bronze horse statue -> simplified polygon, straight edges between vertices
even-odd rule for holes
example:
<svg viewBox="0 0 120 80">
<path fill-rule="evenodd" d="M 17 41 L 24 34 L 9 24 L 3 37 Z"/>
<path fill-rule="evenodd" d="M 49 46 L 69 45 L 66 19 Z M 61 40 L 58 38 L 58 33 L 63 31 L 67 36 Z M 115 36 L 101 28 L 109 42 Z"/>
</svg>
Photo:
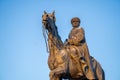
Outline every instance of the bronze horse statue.
<svg viewBox="0 0 120 80">
<path fill-rule="evenodd" d="M 42 16 L 43 32 L 47 46 L 45 47 L 48 47 L 49 54 L 48 61 L 48 65 L 51 71 L 50 72 L 49 77 L 50 75 L 50 80 L 60 80 L 64 79 L 73 80 L 89 80 L 85 75 L 81 75 L 81 72 L 79 68 L 80 68 L 80 65 L 76 65 L 76 63 L 80 64 L 79 60 L 77 61 L 74 60 L 67 49 L 65 47 L 62 41 L 60 36 L 59 36 L 56 24 L 55 25 L 56 20 L 55 16 L 55 12 L 51 13 L 48 14 L 48 13 L 44 11 L 44 14 Z M 104 72 L 102 68 L 98 62 L 92 57 L 91 58 L 91 59 L 93 66 L 94 71 L 97 79 L 95 80 L 105 80 Z M 48 38 L 46 42 L 46 37 Z M 76 53 L 78 53 L 77 50 Z M 84 74 L 83 71 L 82 73 Z M 48 36 L 45 36 L 46 35 Z"/>
</svg>

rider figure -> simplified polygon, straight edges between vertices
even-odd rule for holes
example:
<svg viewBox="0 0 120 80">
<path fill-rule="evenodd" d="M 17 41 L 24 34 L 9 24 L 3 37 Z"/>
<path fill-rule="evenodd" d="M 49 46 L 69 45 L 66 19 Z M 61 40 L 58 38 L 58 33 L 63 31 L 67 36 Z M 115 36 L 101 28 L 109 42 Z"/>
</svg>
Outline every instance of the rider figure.
<svg viewBox="0 0 120 80">
<path fill-rule="evenodd" d="M 77 61 L 80 61 L 81 67 L 82 65 L 82 70 L 84 74 L 89 79 L 95 79 L 95 74 L 93 68 L 92 62 L 91 61 L 89 52 L 87 44 L 85 38 L 85 33 L 83 28 L 81 27 L 80 26 L 81 21 L 80 20 L 78 17 L 74 17 L 73 19 L 72 17 L 71 23 L 73 28 L 72 29 L 69 35 L 69 37 L 67 41 L 68 44 L 66 45 L 66 49 L 68 45 L 70 51 L 70 55 L 72 55 L 76 57 L 74 57 Z M 76 56 L 80 56 L 79 57 L 79 60 L 78 60 L 77 60 Z M 78 53 L 76 55 L 75 53 L 76 49 Z"/>
</svg>

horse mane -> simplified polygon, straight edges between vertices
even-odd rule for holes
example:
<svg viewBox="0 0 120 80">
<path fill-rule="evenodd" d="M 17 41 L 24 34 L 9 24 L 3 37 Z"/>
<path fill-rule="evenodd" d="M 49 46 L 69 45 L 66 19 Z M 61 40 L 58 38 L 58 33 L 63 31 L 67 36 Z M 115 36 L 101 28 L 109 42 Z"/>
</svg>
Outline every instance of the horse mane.
<svg viewBox="0 0 120 80">
<path fill-rule="evenodd" d="M 58 32 L 57 26 L 56 26 L 55 22 L 51 22 L 51 26 L 50 26 L 52 30 L 51 29 L 51 33 L 54 38 L 53 39 L 56 44 L 55 44 L 58 49 L 61 49 L 63 47 L 63 43 L 60 36 Z"/>
</svg>

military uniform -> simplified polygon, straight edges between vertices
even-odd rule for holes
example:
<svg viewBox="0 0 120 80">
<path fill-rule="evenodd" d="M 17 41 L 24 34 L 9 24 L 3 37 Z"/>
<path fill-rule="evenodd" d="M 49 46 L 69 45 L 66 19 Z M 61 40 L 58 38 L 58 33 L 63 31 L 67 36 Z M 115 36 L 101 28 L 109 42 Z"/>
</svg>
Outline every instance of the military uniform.
<svg viewBox="0 0 120 80">
<path fill-rule="evenodd" d="M 69 36 L 68 42 L 70 46 L 70 52 L 71 50 L 70 54 L 73 56 L 76 56 L 73 58 L 77 58 L 75 59 L 79 61 L 80 61 L 81 69 L 81 71 L 85 74 L 80 73 L 83 75 L 87 75 L 85 76 L 89 79 L 96 79 L 95 74 L 93 68 L 92 61 L 91 61 L 89 52 L 88 47 L 85 40 L 85 33 L 83 28 L 81 27 L 73 27 L 73 28 L 70 33 Z M 73 48 L 77 50 L 78 54 L 75 54 Z M 79 57 L 79 60 L 78 59 L 77 57 Z"/>
</svg>

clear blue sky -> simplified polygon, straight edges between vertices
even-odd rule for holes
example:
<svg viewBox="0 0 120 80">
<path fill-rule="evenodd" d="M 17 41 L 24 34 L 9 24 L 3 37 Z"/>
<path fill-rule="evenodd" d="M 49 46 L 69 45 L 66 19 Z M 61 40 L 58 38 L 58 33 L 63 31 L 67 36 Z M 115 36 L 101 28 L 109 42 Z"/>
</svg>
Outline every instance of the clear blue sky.
<svg viewBox="0 0 120 80">
<path fill-rule="evenodd" d="M 46 51 L 45 42 L 42 33 L 42 25 L 41 23 L 42 15 L 45 9 L 49 13 L 55 10 L 56 19 L 59 33 L 62 38 L 63 42 L 68 36 L 68 34 L 71 29 L 71 25 L 70 22 L 71 18 L 75 17 L 76 16 L 80 18 L 81 20 L 81 25 L 85 30 L 87 43 L 89 48 L 90 54 L 94 57 L 99 61 L 105 72 L 106 78 L 106 80 L 120 80 L 120 41 L 120 1 L 118 0 L 19 0 L 0 0 L 0 80 L 49 80 L 49 69 L 47 63 L 48 54 Z"/>
</svg>

